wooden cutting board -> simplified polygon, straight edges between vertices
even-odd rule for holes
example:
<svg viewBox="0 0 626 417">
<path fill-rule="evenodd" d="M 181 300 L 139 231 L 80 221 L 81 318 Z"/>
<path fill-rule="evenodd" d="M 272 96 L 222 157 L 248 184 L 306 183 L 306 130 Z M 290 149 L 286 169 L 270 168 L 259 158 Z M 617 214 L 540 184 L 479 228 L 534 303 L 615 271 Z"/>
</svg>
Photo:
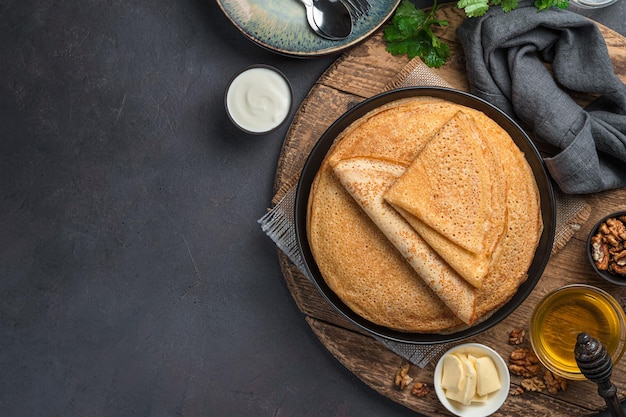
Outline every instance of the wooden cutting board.
<svg viewBox="0 0 626 417">
<path fill-rule="evenodd" d="M 310 150 L 327 128 L 344 112 L 365 99 L 383 91 L 386 86 L 408 62 L 407 57 L 394 57 L 386 52 L 381 31 L 363 43 L 340 56 L 317 81 L 300 106 L 287 133 L 276 170 L 274 204 L 296 183 Z M 438 401 L 432 388 L 434 363 L 422 369 L 412 365 L 409 373 L 414 380 L 427 383 L 432 390 L 425 398 L 411 395 L 410 389 L 398 390 L 393 383 L 395 373 L 405 360 L 389 350 L 344 319 L 329 306 L 316 289 L 298 270 L 283 253 L 279 251 L 281 269 L 289 289 L 298 307 L 305 315 L 308 323 L 321 342 L 344 366 L 377 392 L 411 409 L 426 415 L 449 414 Z M 529 318 L 534 305 L 551 290 L 570 283 L 588 283 L 608 290 L 624 305 L 626 301 L 626 289 L 609 285 L 595 276 L 586 258 L 585 243 L 587 236 L 596 220 L 613 211 L 626 208 L 626 188 L 587 196 L 585 198 L 592 208 L 592 215 L 564 248 L 551 258 L 540 282 L 525 302 L 509 317 L 489 330 L 471 339 L 492 346 L 506 359 L 515 347 L 508 344 L 509 332 L 516 327 L 527 328 Z M 496 415 L 520 416 L 535 415 L 574 416 L 589 415 L 604 408 L 604 402 L 597 394 L 597 386 L 587 381 L 569 382 L 568 389 L 555 395 L 546 392 L 527 392 L 519 396 L 510 396 Z M 438 17 L 447 19 L 450 25 L 437 33 L 451 45 L 451 56 L 446 66 L 434 71 L 455 88 L 468 91 L 463 51 L 455 36 L 455 30 L 466 16 L 452 4 L 443 6 Z M 626 39 L 614 31 L 599 25 L 606 40 L 616 73 L 626 82 Z M 621 399 L 626 391 L 626 362 L 622 361 L 614 367 L 613 381 L 618 387 Z M 520 384 L 520 378 L 513 376 L 511 392 Z"/>
</svg>

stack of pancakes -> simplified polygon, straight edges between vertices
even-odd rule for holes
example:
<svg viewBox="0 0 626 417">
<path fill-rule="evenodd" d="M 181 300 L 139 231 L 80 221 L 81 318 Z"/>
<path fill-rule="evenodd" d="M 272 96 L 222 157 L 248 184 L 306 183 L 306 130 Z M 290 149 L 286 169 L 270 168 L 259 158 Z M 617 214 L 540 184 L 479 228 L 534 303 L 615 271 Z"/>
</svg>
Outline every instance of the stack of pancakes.
<svg viewBox="0 0 626 417">
<path fill-rule="evenodd" d="M 484 320 L 510 299 L 525 280 L 543 229 L 538 189 L 532 172 L 524 156 L 506 131 L 481 111 L 433 97 L 417 97 L 392 102 L 369 113 L 352 124 L 335 141 L 314 179 L 310 193 L 307 220 L 307 232 L 312 254 L 327 285 L 353 311 L 373 323 L 403 332 L 447 333 L 460 330 Z"/>
</svg>

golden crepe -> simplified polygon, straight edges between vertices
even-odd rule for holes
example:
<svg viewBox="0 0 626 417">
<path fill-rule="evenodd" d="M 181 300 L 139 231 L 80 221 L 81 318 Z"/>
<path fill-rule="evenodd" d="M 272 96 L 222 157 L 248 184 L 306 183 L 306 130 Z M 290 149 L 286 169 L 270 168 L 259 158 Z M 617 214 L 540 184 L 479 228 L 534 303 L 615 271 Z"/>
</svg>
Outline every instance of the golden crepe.
<svg viewBox="0 0 626 417">
<path fill-rule="evenodd" d="M 491 142 L 497 145 L 500 160 L 505 170 L 507 185 L 506 197 L 507 219 L 504 234 L 496 249 L 496 260 L 484 280 L 481 289 L 478 293 L 477 314 L 481 316 L 488 315 L 507 301 L 527 278 L 527 272 L 533 258 L 543 230 L 543 221 L 541 216 L 540 197 L 533 173 L 524 155 L 511 139 L 509 135 L 494 121 L 485 116 L 481 120 L 480 128 L 485 136 L 490 138 Z"/>
<path fill-rule="evenodd" d="M 315 179 L 311 192 L 314 197 L 309 200 L 309 209 L 307 218 L 309 243 L 317 265 L 327 286 L 355 313 L 376 324 L 401 331 L 412 332 L 442 332 L 461 327 L 463 324 L 428 287 L 347 192 L 333 173 L 330 164 L 323 164 Z"/>
<path fill-rule="evenodd" d="M 368 157 L 357 157 L 341 160 L 333 166 L 334 172 L 344 187 L 387 238 L 409 263 L 433 292 L 466 324 L 471 325 L 475 318 L 476 291 L 429 246 L 398 212 L 385 202 L 383 196 L 390 186 L 407 171 L 405 166 L 394 162 Z"/>
<path fill-rule="evenodd" d="M 504 230 L 505 214 L 505 181 L 502 166 L 495 150 L 482 135 L 472 117 L 460 111 L 447 121 L 419 153 L 403 175 L 386 191 L 384 198 L 399 211 L 423 238 L 465 279 L 476 287 L 480 287 L 491 263 L 494 249 Z"/>
<path fill-rule="evenodd" d="M 468 327 L 432 290 L 358 204 L 338 179 L 332 168 L 344 160 L 360 157 L 382 159 L 408 168 L 424 147 L 444 125 L 460 111 L 473 119 L 481 136 L 488 139 L 489 146 L 506 169 L 504 173 L 504 231 L 490 255 L 493 260 L 480 288 L 467 287 L 477 296 L 474 324 L 484 320 L 510 299 L 524 281 L 541 233 L 542 226 L 538 190 L 531 170 L 523 155 L 507 133 L 496 123 L 480 111 L 439 99 L 430 97 L 400 100 L 374 110 L 349 126 L 337 139 L 328 153 L 312 183 L 308 202 L 307 235 L 313 256 L 323 278 L 333 292 L 353 311 L 373 323 L 406 332 L 450 333 Z M 491 204 L 495 204 L 493 194 L 502 195 L 502 191 L 492 190 Z"/>
</svg>

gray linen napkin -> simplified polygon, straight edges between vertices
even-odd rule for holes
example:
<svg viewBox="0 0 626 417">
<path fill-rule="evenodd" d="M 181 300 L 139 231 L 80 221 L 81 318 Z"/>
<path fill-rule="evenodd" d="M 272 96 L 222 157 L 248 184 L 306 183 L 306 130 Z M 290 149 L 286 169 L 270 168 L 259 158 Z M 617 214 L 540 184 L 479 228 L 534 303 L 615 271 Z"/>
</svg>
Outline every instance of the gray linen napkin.
<svg viewBox="0 0 626 417">
<path fill-rule="evenodd" d="M 529 126 L 539 141 L 545 142 L 559 149 L 554 156 L 545 158 L 545 163 L 553 178 L 566 194 L 584 194 L 626 186 L 626 86 L 614 73 L 603 36 L 593 22 L 571 11 L 555 9 L 538 12 L 530 0 L 521 0 L 518 9 L 505 13 L 500 8 L 492 7 L 484 17 L 468 18 L 457 30 L 457 35 L 463 46 L 471 92 L 488 101 Z M 599 95 L 596 100 L 583 109 L 568 95 L 567 90 Z M 554 76 L 546 66 L 551 63 Z"/>
</svg>

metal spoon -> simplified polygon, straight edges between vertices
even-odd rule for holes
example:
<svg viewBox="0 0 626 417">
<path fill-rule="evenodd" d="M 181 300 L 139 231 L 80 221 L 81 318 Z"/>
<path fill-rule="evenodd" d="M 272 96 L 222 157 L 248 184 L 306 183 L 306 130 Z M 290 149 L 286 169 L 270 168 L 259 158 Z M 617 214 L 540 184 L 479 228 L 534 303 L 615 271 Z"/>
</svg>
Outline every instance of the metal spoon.
<svg viewBox="0 0 626 417">
<path fill-rule="evenodd" d="M 301 0 L 305 7 L 307 12 L 307 20 L 312 30 L 320 36 L 330 40 L 341 40 L 346 38 L 351 34 L 353 25 L 352 18 L 346 6 L 339 0 Z"/>
</svg>

